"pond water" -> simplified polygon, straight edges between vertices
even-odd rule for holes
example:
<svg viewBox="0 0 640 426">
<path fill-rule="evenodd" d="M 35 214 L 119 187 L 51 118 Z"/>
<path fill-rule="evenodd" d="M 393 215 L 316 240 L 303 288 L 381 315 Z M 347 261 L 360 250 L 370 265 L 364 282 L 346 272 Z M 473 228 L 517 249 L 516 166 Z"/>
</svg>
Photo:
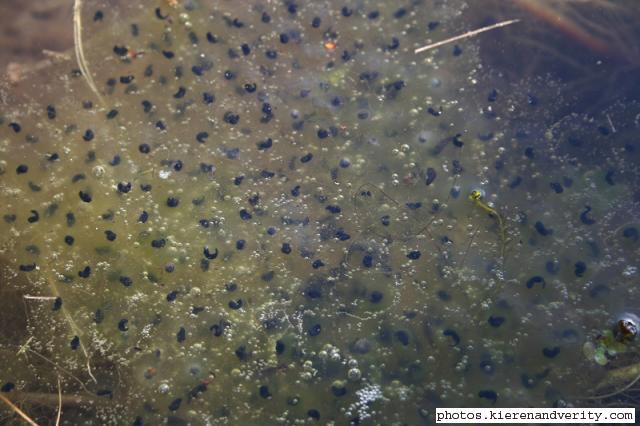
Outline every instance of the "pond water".
<svg viewBox="0 0 640 426">
<path fill-rule="evenodd" d="M 82 2 L 81 35 L 86 66 L 80 68 L 73 53 L 0 92 L 0 381 L 3 395 L 40 424 L 54 424 L 61 403 L 61 424 L 432 424 L 436 407 L 521 407 L 637 405 L 638 388 L 617 391 L 640 374 L 636 339 L 640 237 L 638 54 L 637 6 L 630 2 L 517 1 L 508 7 L 501 2 L 412 0 L 399 3 L 367 0 L 213 2 L 195 1 L 142 1 L 116 6 L 97 1 Z M 415 54 L 417 48 L 508 19 L 521 21 Z M 14 410 L 2 406 L 2 422 L 19 422 Z"/>
</svg>

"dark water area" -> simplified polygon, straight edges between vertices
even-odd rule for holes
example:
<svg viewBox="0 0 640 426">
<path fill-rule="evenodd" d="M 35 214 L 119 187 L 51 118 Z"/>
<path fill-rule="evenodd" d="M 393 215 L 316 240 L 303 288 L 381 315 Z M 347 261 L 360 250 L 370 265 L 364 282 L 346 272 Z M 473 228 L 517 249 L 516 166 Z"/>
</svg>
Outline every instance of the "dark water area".
<svg viewBox="0 0 640 426">
<path fill-rule="evenodd" d="M 640 37 L 637 27 L 637 5 L 632 2 L 552 2 L 520 0 L 515 2 L 494 2 L 493 7 L 481 11 L 470 8 L 479 25 L 486 25 L 505 18 L 522 20 L 519 25 L 479 41 L 487 65 L 502 72 L 507 79 L 514 82 L 520 81 L 523 77 L 535 75 L 541 76 L 548 75 L 561 84 L 566 98 L 560 116 L 576 113 L 595 114 L 621 99 L 638 101 L 640 91 L 636 75 L 640 55 L 638 44 Z"/>
<path fill-rule="evenodd" d="M 76 17 L 76 50 L 17 80 L 3 81 L 0 96 L 0 378 L 2 396 L 40 424 L 85 424 L 433 424 L 436 407 L 597 407 L 638 405 L 640 365 L 637 343 L 640 247 L 640 146 L 639 9 L 634 1 L 421 1 L 217 2 L 164 0 L 115 4 L 85 1 Z M 6 403 L 0 407 L 0 423 L 19 424 L 16 410 Z M 514 23 L 482 32 L 472 31 L 516 18 Z M 416 49 L 461 35 L 465 36 L 421 52 Z"/>
</svg>

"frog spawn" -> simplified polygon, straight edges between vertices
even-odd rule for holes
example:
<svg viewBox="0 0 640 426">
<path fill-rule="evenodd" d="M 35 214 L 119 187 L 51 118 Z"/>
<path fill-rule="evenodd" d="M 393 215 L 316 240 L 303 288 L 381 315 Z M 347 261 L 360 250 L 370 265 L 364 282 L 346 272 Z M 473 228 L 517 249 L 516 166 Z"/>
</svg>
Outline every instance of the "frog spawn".
<svg viewBox="0 0 640 426">
<path fill-rule="evenodd" d="M 549 107 L 540 112 L 522 90 L 500 86 L 498 99 L 486 86 L 497 83 L 491 75 L 479 76 L 473 47 L 456 56 L 446 49 L 417 61 L 410 51 L 430 36 L 427 21 L 456 22 L 448 9 L 413 7 L 397 18 L 398 8 L 366 1 L 349 15 L 336 2 L 299 6 L 264 5 L 248 10 L 173 8 L 152 2 L 134 13 L 106 13 L 87 48 L 87 59 L 109 106 L 99 105 L 68 63 L 58 65 L 59 78 L 21 112 L 5 111 L 3 135 L 7 165 L 2 180 L 7 237 L 2 241 L 7 262 L 6 279 L 25 276 L 33 285 L 23 287 L 62 299 L 59 308 L 30 300 L 32 348 L 82 378 L 104 420 L 230 421 L 331 419 L 416 422 L 435 405 L 476 405 L 487 376 L 495 381 L 499 402 L 549 404 L 576 388 L 575 365 L 580 359 L 579 340 L 628 295 L 621 280 L 611 307 L 602 307 L 595 282 L 585 284 L 596 294 L 584 303 L 580 292 L 585 280 L 620 270 L 622 262 L 592 262 L 579 218 L 590 177 L 568 155 L 587 161 L 596 151 L 575 151 L 565 131 L 605 138 L 597 125 L 548 122 L 553 92 L 542 92 L 537 101 Z M 466 198 L 477 187 L 506 219 L 512 254 L 501 264 L 497 225 Z M 601 220 L 603 207 L 589 199 L 600 234 L 633 232 L 613 229 L 630 205 L 623 191 L 615 195 L 611 223 Z M 570 179 L 576 195 L 560 198 L 570 218 L 549 207 L 546 173 L 567 188 Z M 558 259 L 558 277 L 549 272 L 531 287 L 525 285 L 549 259 Z M 630 259 L 637 245 L 614 237 L 617 254 Z M 616 159 L 627 133 L 621 128 L 608 148 Z M 619 186 L 630 187 L 638 176 L 623 165 Z M 593 316 L 582 316 L 578 309 L 558 312 L 567 303 L 593 307 Z M 534 141 L 548 132 L 559 145 L 549 150 Z M 634 107 L 616 107 L 614 117 L 629 117 Z M 561 347 L 552 363 L 541 349 Z M 77 381 L 64 377 L 69 392 L 80 392 Z M 391 32 L 407 50 L 389 48 Z M 11 379 L 27 390 L 32 382 L 26 377 Z M 549 82 L 530 81 L 526 88 L 533 91 Z M 587 266 L 580 278 L 574 272 L 578 260 Z M 41 328 L 53 320 L 54 337 Z M 520 119 L 518 129 L 502 124 Z M 325 23 L 314 31 L 315 16 Z M 327 39 L 341 48 L 327 50 Z M 510 396 L 500 390 L 517 388 Z M 53 386 L 55 375 L 43 381 Z"/>
</svg>

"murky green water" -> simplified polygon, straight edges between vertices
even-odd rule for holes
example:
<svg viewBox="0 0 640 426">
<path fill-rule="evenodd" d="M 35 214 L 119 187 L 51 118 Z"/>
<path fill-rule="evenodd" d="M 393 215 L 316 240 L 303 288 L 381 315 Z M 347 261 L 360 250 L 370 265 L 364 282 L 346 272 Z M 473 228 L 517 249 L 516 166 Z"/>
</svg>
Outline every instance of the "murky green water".
<svg viewBox="0 0 640 426">
<path fill-rule="evenodd" d="M 89 1 L 82 14 L 86 59 L 101 97 L 91 92 L 72 58 L 2 92 L 0 143 L 1 250 L 0 377 L 5 395 L 41 423 L 56 421 L 59 388 L 63 396 L 62 422 L 76 424 L 429 424 L 436 406 L 558 406 L 603 403 L 579 399 L 626 383 L 607 384 L 612 370 L 637 365 L 636 343 L 614 327 L 621 315 L 634 321 L 638 305 L 639 106 L 630 92 L 608 97 L 605 106 L 588 109 L 560 74 L 527 71 L 518 79 L 486 57 L 475 38 L 416 55 L 413 49 L 470 30 L 479 5 L 455 1 L 394 3 L 363 0 L 310 2 L 142 2 L 119 9 Z M 506 49 L 508 37 L 487 32 Z M 16 421 L 11 411 L 3 411 L 3 421 Z M 611 328 L 615 335 L 597 338 Z"/>
</svg>

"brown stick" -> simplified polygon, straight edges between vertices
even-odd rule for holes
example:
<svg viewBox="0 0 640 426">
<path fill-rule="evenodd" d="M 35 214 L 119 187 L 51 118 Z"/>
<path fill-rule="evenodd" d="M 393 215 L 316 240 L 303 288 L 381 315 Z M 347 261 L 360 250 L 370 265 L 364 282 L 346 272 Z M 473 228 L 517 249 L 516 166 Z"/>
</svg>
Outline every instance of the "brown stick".
<svg viewBox="0 0 640 426">
<path fill-rule="evenodd" d="M 0 394 L 0 399 L 4 402 L 15 412 L 20 416 L 31 426 L 38 426 L 36 422 L 31 419 L 30 417 L 14 404 L 7 398 L 4 395 Z"/>
</svg>

